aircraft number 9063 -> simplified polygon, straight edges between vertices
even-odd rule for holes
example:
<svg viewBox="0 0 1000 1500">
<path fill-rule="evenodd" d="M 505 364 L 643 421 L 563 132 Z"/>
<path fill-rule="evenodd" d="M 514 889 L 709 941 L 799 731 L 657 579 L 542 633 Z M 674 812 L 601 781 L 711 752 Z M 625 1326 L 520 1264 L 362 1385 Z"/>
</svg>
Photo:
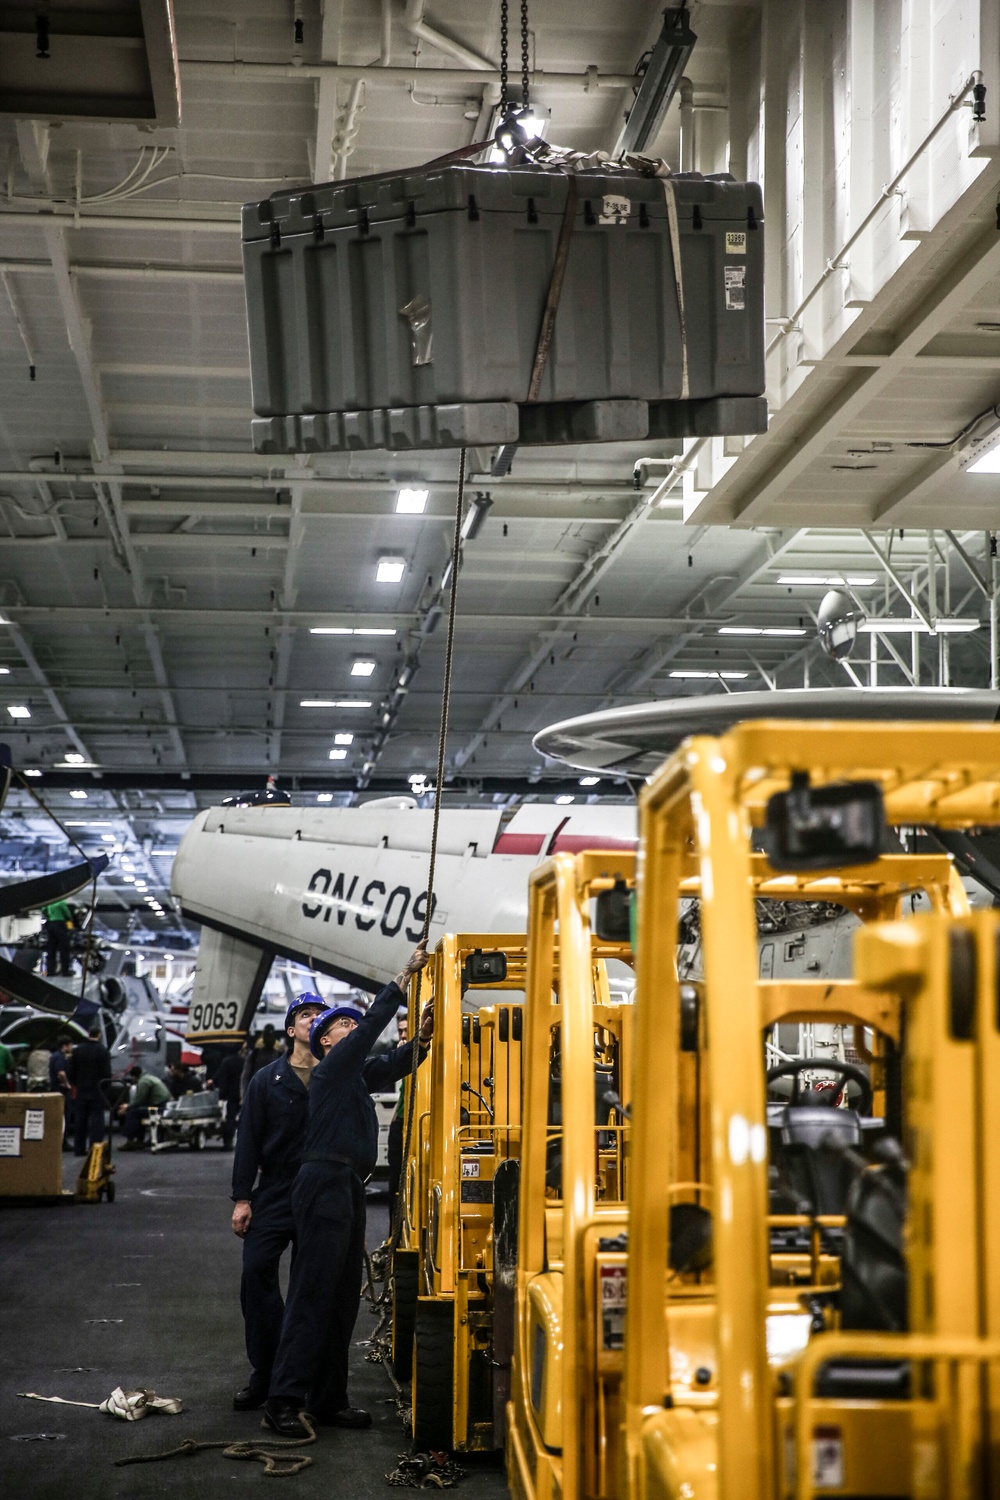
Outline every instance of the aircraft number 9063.
<svg viewBox="0 0 1000 1500">
<path fill-rule="evenodd" d="M 304 917 L 329 922 L 334 913 L 339 926 L 343 926 L 348 915 L 352 916 L 356 927 L 363 932 L 371 931 L 378 921 L 379 930 L 387 937 L 393 938 L 400 932 L 408 915 L 413 925 L 405 927 L 405 935 L 410 942 L 418 942 L 422 935 L 427 911 L 427 891 L 420 892 L 414 899 L 410 887 L 401 884 L 388 891 L 384 881 L 373 879 L 359 892 L 359 875 L 349 878 L 341 871 L 334 877 L 330 870 L 322 868 L 312 874 L 308 889 L 319 897 L 315 903 L 302 902 Z M 431 917 L 436 906 L 436 897 L 431 897 Z"/>
<path fill-rule="evenodd" d="M 236 1029 L 238 1018 L 238 1005 L 236 1001 L 205 1001 L 191 1004 L 187 1032 L 192 1033 L 218 1031 L 231 1031 Z"/>
</svg>

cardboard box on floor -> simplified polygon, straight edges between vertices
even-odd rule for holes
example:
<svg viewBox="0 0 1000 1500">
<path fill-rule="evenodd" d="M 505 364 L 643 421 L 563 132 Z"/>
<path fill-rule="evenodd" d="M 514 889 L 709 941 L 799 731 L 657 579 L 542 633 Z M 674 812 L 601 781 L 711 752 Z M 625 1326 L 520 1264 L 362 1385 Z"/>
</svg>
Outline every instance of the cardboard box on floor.
<svg viewBox="0 0 1000 1500">
<path fill-rule="evenodd" d="M 61 1094 L 0 1094 L 0 1197 L 55 1196 L 62 1192 L 63 1099 Z"/>
</svg>

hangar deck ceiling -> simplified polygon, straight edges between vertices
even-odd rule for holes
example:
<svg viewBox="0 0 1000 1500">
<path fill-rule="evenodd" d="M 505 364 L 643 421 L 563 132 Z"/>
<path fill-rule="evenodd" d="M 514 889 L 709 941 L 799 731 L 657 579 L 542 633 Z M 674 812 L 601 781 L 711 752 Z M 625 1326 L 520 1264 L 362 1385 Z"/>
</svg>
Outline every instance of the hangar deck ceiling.
<svg viewBox="0 0 1000 1500">
<path fill-rule="evenodd" d="M 43 771 L 33 784 L 91 842 L 124 843 L 143 859 L 148 890 L 164 894 L 171 848 L 193 809 L 274 770 L 309 799 L 403 789 L 408 774 L 432 771 L 445 631 L 423 632 L 447 559 L 457 455 L 380 453 L 284 460 L 253 455 L 238 206 L 290 184 L 406 168 L 487 135 L 498 96 L 499 0 L 474 8 L 456 1 L 174 0 L 181 123 L 110 118 L 31 117 L 32 45 L 10 45 L 16 6 L 0 12 L 0 644 L 0 718 L 19 765 Z M 449 760 L 460 796 L 602 795 L 539 760 L 530 739 L 544 724 L 611 705 L 685 693 L 827 683 L 996 685 L 995 561 L 990 555 L 1000 476 L 965 470 L 1000 434 L 1000 128 L 1000 3 L 976 0 L 958 12 L 943 0 L 712 2 L 692 4 L 691 108 L 673 104 L 649 153 L 703 172 L 726 170 L 764 182 L 767 231 L 770 432 L 756 438 L 518 451 L 508 477 L 493 476 L 491 452 L 473 451 L 469 492 L 493 499 L 482 529 L 465 545 Z M 578 150 L 615 149 L 640 58 L 659 33 L 662 6 L 646 0 L 531 0 L 532 98 L 552 141 Z M 843 579 L 868 614 L 912 621 L 866 635 L 851 662 L 831 663 L 817 650 L 814 613 L 830 579 Z M 20 792 L 8 805 L 6 859 L 32 860 L 48 836 Z M 422 515 L 396 514 L 400 487 L 429 491 Z M 375 583 L 382 557 L 405 561 L 398 584 Z M 987 87 L 985 122 L 972 119 L 977 69 Z M 51 58 L 69 46 L 52 13 Z M 375 662 L 370 677 L 351 676 L 357 658 Z M 940 617 L 959 622 L 954 634 L 930 632 Z M 149 67 L 163 93 L 162 55 Z"/>
</svg>

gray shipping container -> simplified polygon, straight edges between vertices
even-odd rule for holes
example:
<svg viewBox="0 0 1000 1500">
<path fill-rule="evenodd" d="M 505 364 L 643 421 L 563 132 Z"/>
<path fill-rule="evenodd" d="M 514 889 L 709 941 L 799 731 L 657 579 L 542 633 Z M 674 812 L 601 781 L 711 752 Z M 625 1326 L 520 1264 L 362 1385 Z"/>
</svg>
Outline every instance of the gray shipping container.
<svg viewBox="0 0 1000 1500">
<path fill-rule="evenodd" d="M 401 409 L 424 408 L 421 447 L 477 428 L 453 413 L 471 403 L 488 403 L 490 431 L 518 421 L 509 404 L 525 404 L 570 181 L 558 169 L 451 165 L 407 174 L 390 174 L 281 193 L 243 209 L 243 245 L 254 411 L 262 418 L 296 418 L 332 413 L 384 413 L 376 422 L 255 422 L 257 446 L 312 447 L 403 445 Z M 763 216 L 760 188 L 721 177 L 679 176 L 670 180 L 676 206 L 687 339 L 688 392 L 684 405 L 701 418 L 671 411 L 682 397 L 681 321 L 664 181 L 636 172 L 576 173 L 577 202 L 562 291 L 538 402 L 563 408 L 552 421 L 533 414 L 528 426 L 536 442 L 694 431 L 759 431 L 762 401 L 739 401 L 704 407 L 718 398 L 760 397 L 764 389 Z M 607 403 L 614 419 L 572 417 L 576 403 Z M 448 407 L 453 416 L 439 423 L 433 408 Z M 636 403 L 669 403 L 646 414 Z M 630 430 L 615 426 L 620 409 Z"/>
</svg>

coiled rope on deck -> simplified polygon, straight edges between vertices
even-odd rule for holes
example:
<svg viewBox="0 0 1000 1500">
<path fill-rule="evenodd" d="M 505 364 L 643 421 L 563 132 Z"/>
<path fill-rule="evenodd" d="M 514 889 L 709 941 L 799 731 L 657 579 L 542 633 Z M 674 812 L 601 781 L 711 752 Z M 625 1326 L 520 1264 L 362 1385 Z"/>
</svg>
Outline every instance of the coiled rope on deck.
<svg viewBox="0 0 1000 1500">
<path fill-rule="evenodd" d="M 266 1477 L 290 1477 L 312 1465 L 314 1460 L 308 1455 L 289 1456 L 287 1450 L 315 1443 L 317 1439 L 316 1429 L 308 1413 L 299 1412 L 299 1420 L 310 1435 L 300 1439 L 276 1440 L 224 1440 L 208 1441 L 187 1439 L 175 1448 L 161 1452 L 129 1456 L 114 1461 L 116 1467 L 159 1461 L 181 1456 L 190 1457 L 202 1450 L 220 1450 L 225 1458 L 261 1462 Z"/>
</svg>

